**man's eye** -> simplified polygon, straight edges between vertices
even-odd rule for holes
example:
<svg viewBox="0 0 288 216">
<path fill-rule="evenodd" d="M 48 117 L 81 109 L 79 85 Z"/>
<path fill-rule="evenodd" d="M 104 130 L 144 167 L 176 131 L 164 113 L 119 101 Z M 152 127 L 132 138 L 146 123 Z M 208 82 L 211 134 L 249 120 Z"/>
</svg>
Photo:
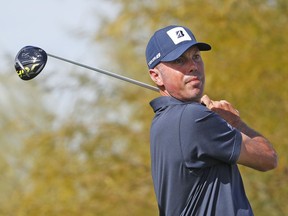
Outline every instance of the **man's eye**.
<svg viewBox="0 0 288 216">
<path fill-rule="evenodd" d="M 175 64 L 183 64 L 184 63 L 184 59 L 182 58 L 178 58 L 172 62 Z"/>
<path fill-rule="evenodd" d="M 199 61 L 201 59 L 201 55 L 197 54 L 193 56 L 193 60 L 195 61 Z"/>
</svg>

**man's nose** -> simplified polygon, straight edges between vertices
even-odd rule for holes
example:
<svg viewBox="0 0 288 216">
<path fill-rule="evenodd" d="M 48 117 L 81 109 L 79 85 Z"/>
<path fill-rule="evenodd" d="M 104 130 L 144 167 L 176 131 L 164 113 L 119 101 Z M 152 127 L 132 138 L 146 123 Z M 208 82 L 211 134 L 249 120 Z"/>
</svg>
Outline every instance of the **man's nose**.
<svg viewBox="0 0 288 216">
<path fill-rule="evenodd" d="M 190 59 L 189 59 L 187 64 L 189 68 L 189 72 L 193 72 L 198 70 L 198 65 L 196 61 L 192 58 Z"/>
</svg>

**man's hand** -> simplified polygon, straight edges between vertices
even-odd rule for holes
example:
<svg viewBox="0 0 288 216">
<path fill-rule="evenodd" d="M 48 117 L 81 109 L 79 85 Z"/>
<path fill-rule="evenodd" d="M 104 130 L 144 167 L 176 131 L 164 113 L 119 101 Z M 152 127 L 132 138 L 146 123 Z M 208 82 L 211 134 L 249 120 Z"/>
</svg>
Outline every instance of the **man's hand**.
<svg viewBox="0 0 288 216">
<path fill-rule="evenodd" d="M 211 100 L 207 95 L 204 95 L 201 99 L 201 103 L 205 105 L 206 105 L 207 108 L 217 113 L 218 114 L 231 125 L 236 128 L 238 127 L 241 122 L 240 115 L 239 111 L 234 108 L 229 102 L 225 100 L 215 101 Z"/>
<path fill-rule="evenodd" d="M 267 171 L 273 169 L 277 166 L 278 157 L 276 152 L 269 141 L 259 133 L 251 128 L 243 122 L 240 118 L 239 112 L 228 102 L 224 100 L 216 101 L 211 100 L 206 94 L 201 99 L 201 103 L 206 105 L 206 107 L 213 111 L 217 113 L 231 125 L 236 128 L 240 131 L 242 135 L 242 139 L 241 150 L 237 163 L 241 164 L 260 171 Z"/>
</svg>

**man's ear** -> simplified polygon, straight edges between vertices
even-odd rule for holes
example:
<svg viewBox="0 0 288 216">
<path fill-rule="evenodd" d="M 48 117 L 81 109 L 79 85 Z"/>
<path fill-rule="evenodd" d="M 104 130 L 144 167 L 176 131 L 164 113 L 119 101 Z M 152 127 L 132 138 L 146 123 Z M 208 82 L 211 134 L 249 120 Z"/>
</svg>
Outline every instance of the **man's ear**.
<svg viewBox="0 0 288 216">
<path fill-rule="evenodd" d="M 162 86 L 163 84 L 163 82 L 162 77 L 160 71 L 156 68 L 152 68 L 154 69 L 150 69 L 149 71 L 151 79 L 154 81 L 157 86 Z"/>
</svg>

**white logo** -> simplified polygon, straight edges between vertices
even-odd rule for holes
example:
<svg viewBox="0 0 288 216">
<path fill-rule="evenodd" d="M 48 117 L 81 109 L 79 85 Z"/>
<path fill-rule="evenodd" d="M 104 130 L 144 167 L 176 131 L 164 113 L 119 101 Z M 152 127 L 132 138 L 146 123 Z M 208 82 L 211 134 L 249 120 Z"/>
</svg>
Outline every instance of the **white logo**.
<svg viewBox="0 0 288 216">
<path fill-rule="evenodd" d="M 172 29 L 171 29 L 168 31 L 167 32 L 168 35 L 174 43 L 176 45 L 181 42 L 185 41 L 189 41 L 192 40 L 188 33 L 186 31 L 183 27 L 176 27 Z"/>
<path fill-rule="evenodd" d="M 149 66 L 155 61 L 161 57 L 161 54 L 159 53 L 151 59 L 148 64 Z"/>
</svg>

